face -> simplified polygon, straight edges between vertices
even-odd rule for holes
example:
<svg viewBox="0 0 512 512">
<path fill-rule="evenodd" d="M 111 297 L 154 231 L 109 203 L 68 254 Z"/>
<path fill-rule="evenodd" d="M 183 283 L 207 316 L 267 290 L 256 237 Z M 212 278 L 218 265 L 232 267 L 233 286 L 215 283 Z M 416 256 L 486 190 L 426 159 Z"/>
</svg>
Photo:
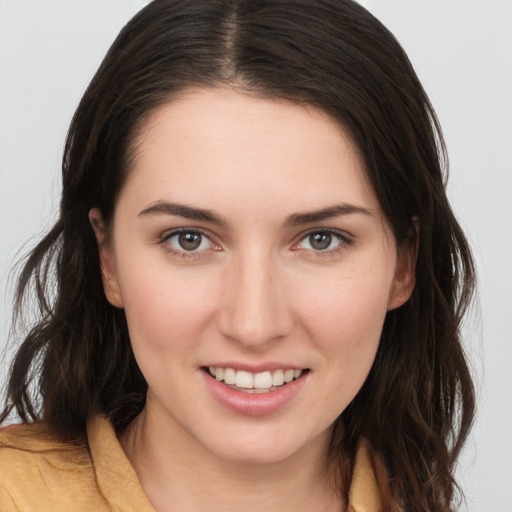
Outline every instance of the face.
<svg viewBox="0 0 512 512">
<path fill-rule="evenodd" d="M 411 258 L 405 250 L 399 252 L 376 197 L 365 175 L 356 149 L 341 128 L 317 109 L 285 102 L 260 99 L 223 89 L 193 90 L 157 110 L 146 123 L 138 141 L 134 167 L 118 199 L 108 245 L 97 227 L 106 293 L 110 303 L 125 310 L 135 356 L 151 390 L 145 412 L 163 430 L 222 459 L 246 462 L 277 462 L 314 447 L 325 449 L 333 422 L 355 396 L 365 380 L 375 357 L 386 312 L 407 300 L 413 284 Z M 101 222 L 99 211 L 92 210 L 92 221 Z"/>
</svg>

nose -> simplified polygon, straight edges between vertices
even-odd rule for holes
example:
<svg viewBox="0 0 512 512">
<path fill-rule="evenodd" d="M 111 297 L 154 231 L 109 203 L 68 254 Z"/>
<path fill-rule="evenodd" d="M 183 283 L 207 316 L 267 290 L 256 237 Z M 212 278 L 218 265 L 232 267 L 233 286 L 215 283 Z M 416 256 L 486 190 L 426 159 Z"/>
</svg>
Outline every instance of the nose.
<svg viewBox="0 0 512 512">
<path fill-rule="evenodd" d="M 283 276 L 279 269 L 279 264 L 269 255 L 258 255 L 254 254 L 245 257 L 241 255 L 230 263 L 230 267 L 227 271 L 222 285 L 223 289 L 221 305 L 219 313 L 219 328 L 223 335 L 253 350 L 265 350 L 268 344 L 289 335 L 293 327 L 293 320 L 290 308 L 290 301 L 287 295 Z"/>
</svg>

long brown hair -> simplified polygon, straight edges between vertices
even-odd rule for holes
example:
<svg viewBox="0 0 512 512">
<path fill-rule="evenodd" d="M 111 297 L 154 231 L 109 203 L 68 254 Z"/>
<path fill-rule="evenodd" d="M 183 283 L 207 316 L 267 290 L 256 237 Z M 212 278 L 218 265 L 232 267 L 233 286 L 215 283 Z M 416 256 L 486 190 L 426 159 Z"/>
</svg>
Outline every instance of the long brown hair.
<svg viewBox="0 0 512 512">
<path fill-rule="evenodd" d="M 154 0 L 129 22 L 113 44 L 81 100 L 69 129 L 62 166 L 63 189 L 58 222 L 28 256 L 18 281 L 15 309 L 19 314 L 29 293 L 35 292 L 40 316 L 21 344 L 12 366 L 2 421 L 14 410 L 24 422 L 42 419 L 65 438 L 84 439 L 86 418 L 95 413 L 106 414 L 118 431 L 122 431 L 144 408 L 147 385 L 133 357 L 124 312 L 111 306 L 104 297 L 96 241 L 87 216 L 91 207 L 99 207 L 108 226 L 118 195 L 129 172 L 132 147 L 139 126 L 149 113 L 187 87 L 228 85 L 253 94 L 314 105 L 328 113 L 350 133 L 364 161 L 366 171 L 399 245 L 409 241 L 412 227 L 419 234 L 415 289 L 409 302 L 387 314 L 375 363 L 362 389 L 334 424 L 330 453 L 339 461 L 345 491 L 349 480 L 357 444 L 364 436 L 385 463 L 389 479 L 389 493 L 408 511 L 451 511 L 456 487 L 452 470 L 471 426 L 474 410 L 473 386 L 460 339 L 461 319 L 471 300 L 475 273 L 469 247 L 447 201 L 445 190 L 447 162 L 442 134 L 434 111 L 408 59 L 390 32 L 360 5 L 348 0 Z"/>
</svg>

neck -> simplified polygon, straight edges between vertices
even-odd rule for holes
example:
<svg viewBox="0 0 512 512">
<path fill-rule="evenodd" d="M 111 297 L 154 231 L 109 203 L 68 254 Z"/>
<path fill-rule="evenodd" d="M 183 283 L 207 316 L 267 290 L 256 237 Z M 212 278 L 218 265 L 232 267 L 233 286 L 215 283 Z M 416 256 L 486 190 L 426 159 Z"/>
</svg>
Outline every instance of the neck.
<svg viewBox="0 0 512 512">
<path fill-rule="evenodd" d="M 338 512 L 345 509 L 342 500 L 333 483 L 333 472 L 327 463 L 328 434 L 284 460 L 275 463 L 251 464 L 225 460 L 210 452 L 184 431 L 177 432 L 173 425 L 163 425 L 153 419 L 146 409 L 130 426 L 120 439 L 121 444 L 136 472 L 142 487 L 157 512 L 205 510 L 240 511 L 249 512 L 265 510 L 293 510 L 297 512 L 317 510 Z"/>
</svg>

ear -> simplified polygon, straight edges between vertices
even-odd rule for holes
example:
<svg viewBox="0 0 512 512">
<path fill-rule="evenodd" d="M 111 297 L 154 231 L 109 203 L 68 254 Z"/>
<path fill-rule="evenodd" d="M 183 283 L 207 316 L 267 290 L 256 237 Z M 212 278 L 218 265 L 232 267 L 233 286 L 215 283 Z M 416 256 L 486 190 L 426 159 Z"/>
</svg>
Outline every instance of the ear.
<svg viewBox="0 0 512 512">
<path fill-rule="evenodd" d="M 403 243 L 401 247 L 397 248 L 397 260 L 394 278 L 388 302 L 388 311 L 395 309 L 403 305 L 410 297 L 413 291 L 415 284 L 415 272 L 419 242 L 419 224 L 417 218 L 413 218 L 413 224 L 410 235 L 407 240 Z"/>
<path fill-rule="evenodd" d="M 108 240 L 105 225 L 99 208 L 92 208 L 89 213 L 89 219 L 97 240 L 102 278 L 105 295 L 110 304 L 115 307 L 122 308 L 123 303 L 116 271 L 114 256 Z"/>
</svg>

